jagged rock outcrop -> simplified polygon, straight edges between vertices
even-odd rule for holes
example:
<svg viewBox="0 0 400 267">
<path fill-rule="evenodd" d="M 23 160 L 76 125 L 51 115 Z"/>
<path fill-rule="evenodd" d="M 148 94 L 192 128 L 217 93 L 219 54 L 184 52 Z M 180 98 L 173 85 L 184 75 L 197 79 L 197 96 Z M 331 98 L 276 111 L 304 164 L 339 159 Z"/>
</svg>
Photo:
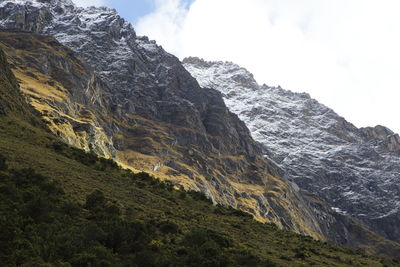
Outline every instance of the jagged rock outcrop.
<svg viewBox="0 0 400 267">
<path fill-rule="evenodd" d="M 286 172 L 285 177 L 294 182 L 302 189 L 315 194 L 328 203 L 333 211 L 350 217 L 362 223 L 370 229 L 386 238 L 400 242 L 400 175 L 399 136 L 383 126 L 359 129 L 338 115 L 332 110 L 312 99 L 308 94 L 290 92 L 278 87 L 261 86 L 257 84 L 251 73 L 235 64 L 228 62 L 206 62 L 197 58 L 188 58 L 183 61 L 184 65 L 203 87 L 217 88 L 222 94 L 228 107 L 242 119 L 249 127 L 255 140 L 263 144 L 265 157 L 272 160 Z M 335 229 L 332 233 L 341 233 Z M 324 208 L 317 209 L 322 212 Z"/>
<path fill-rule="evenodd" d="M 400 157 L 400 138 L 399 134 L 395 133 L 389 129 L 383 126 L 379 125 L 377 125 L 379 126 L 362 128 L 360 129 L 365 135 L 366 140 L 374 142 L 380 148 L 382 152 L 392 152 L 398 154 Z"/>
<path fill-rule="evenodd" d="M 14 70 L 19 76 L 23 91 L 29 96 L 33 104 L 51 124 L 51 129 L 59 131 L 72 144 L 100 153 L 106 149 L 95 149 L 97 138 L 90 128 L 97 128 L 107 142 L 107 149 L 116 149 L 111 155 L 121 163 L 132 168 L 151 172 L 160 178 L 169 180 L 188 189 L 202 190 L 215 202 L 226 204 L 248 211 L 261 220 L 274 222 L 282 227 L 318 238 L 324 239 L 318 222 L 313 212 L 295 187 L 283 177 L 279 168 L 272 162 L 264 158 L 260 147 L 251 137 L 248 129 L 242 121 L 226 107 L 220 93 L 213 89 L 203 89 L 182 65 L 179 60 L 145 37 L 137 37 L 131 25 L 118 16 L 114 10 L 106 8 L 77 8 L 70 0 L 32 1 L 2 1 L 0 3 L 0 28 L 9 30 L 30 31 L 40 34 L 50 35 L 79 55 L 80 59 L 50 40 L 41 40 L 41 36 L 18 32 L 4 33 L 7 38 L 17 38 L 25 48 L 30 46 L 22 40 L 33 41 L 32 52 L 37 59 L 32 61 L 28 56 L 18 55 L 12 41 L 1 42 L 9 51 Z M 31 90 L 31 76 L 25 66 L 29 66 L 40 88 Z M 69 75 L 78 69 L 82 71 L 82 75 Z M 54 99 L 60 92 L 64 96 L 61 100 Z M 66 75 L 53 75 L 56 71 Z M 62 53 L 61 58 L 57 59 L 57 53 Z M 48 84 L 50 77 L 55 84 Z M 67 131 L 58 125 L 66 125 Z M 44 57 L 37 56 L 40 51 Z"/>
</svg>

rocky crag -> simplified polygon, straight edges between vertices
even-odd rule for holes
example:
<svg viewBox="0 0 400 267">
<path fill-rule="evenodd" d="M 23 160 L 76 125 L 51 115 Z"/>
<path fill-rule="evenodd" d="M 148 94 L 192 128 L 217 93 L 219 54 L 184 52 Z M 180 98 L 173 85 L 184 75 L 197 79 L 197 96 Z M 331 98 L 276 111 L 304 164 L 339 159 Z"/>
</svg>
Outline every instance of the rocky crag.
<svg viewBox="0 0 400 267">
<path fill-rule="evenodd" d="M 265 157 L 272 160 L 285 171 L 285 177 L 296 184 L 302 189 L 313 193 L 330 205 L 330 209 L 344 216 L 349 216 L 386 238 L 400 242 L 400 136 L 383 126 L 359 129 L 338 115 L 331 109 L 321 104 L 304 93 L 294 93 L 281 88 L 258 85 L 251 73 L 237 65 L 230 62 L 207 62 L 198 58 L 188 58 L 184 60 L 184 65 L 199 82 L 202 87 L 218 89 L 222 94 L 227 106 L 247 124 L 255 140 L 263 145 Z"/>
</svg>

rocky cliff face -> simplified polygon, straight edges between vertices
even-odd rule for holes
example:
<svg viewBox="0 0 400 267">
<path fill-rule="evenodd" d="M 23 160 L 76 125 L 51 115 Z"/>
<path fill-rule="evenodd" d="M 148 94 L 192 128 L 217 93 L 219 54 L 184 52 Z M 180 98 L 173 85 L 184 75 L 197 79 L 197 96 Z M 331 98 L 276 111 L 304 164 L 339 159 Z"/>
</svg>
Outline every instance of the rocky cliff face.
<svg viewBox="0 0 400 267">
<path fill-rule="evenodd" d="M 226 107 L 220 93 L 213 89 L 203 89 L 175 57 L 167 53 L 153 42 L 144 37 L 137 37 L 131 25 L 118 16 L 114 10 L 103 8 L 77 8 L 68 0 L 4 1 L 0 2 L 0 27 L 11 32 L 3 32 L 0 42 L 8 52 L 13 69 L 20 81 L 22 91 L 29 97 L 32 104 L 39 111 L 54 133 L 59 135 L 71 144 L 110 157 L 131 168 L 150 172 L 163 179 L 167 179 L 188 189 L 200 190 L 206 193 L 213 201 L 239 208 L 251 213 L 260 220 L 274 222 L 282 227 L 323 239 L 322 231 L 314 213 L 295 187 L 283 177 L 279 168 L 272 162 L 264 158 L 260 147 L 252 138 L 244 123 Z M 56 40 L 38 35 L 27 32 L 53 36 Z"/>
<path fill-rule="evenodd" d="M 104 157 L 111 157 L 116 154 L 112 142 L 101 126 L 100 117 L 102 107 L 104 108 L 102 92 L 102 83 L 94 74 L 92 70 L 76 57 L 73 52 L 60 44 L 54 38 L 25 32 L 0 32 L 0 44 L 8 56 L 14 74 L 18 80 L 21 91 L 27 96 L 30 104 L 41 113 L 42 117 L 50 129 L 68 143 L 86 150 L 91 150 Z"/>
<path fill-rule="evenodd" d="M 359 129 L 338 115 L 332 110 L 314 100 L 307 94 L 295 93 L 278 88 L 258 85 L 251 74 L 247 70 L 229 62 L 206 62 L 197 58 L 184 59 L 184 66 L 199 82 L 202 87 L 210 87 L 218 89 L 222 94 L 228 107 L 247 124 L 255 140 L 264 146 L 264 156 L 272 160 L 286 172 L 285 177 L 298 185 L 301 189 L 314 193 L 329 204 L 332 210 L 355 219 L 386 238 L 400 242 L 400 149 L 399 136 L 383 126 Z"/>
</svg>

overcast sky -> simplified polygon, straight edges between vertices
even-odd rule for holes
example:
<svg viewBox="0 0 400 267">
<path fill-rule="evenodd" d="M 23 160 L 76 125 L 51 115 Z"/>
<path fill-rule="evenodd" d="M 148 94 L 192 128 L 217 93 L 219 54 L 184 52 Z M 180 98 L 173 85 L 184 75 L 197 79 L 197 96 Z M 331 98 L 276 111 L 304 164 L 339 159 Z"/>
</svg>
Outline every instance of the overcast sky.
<svg viewBox="0 0 400 267">
<path fill-rule="evenodd" d="M 133 22 L 139 35 L 146 35 L 155 40 L 168 51 L 181 58 L 188 56 L 198 56 L 208 60 L 225 60 L 235 62 L 251 71 L 259 82 L 271 85 L 280 85 L 284 88 L 294 91 L 310 93 L 313 98 L 330 107 L 351 122 L 358 126 L 374 126 L 380 123 L 400 133 L 400 121 L 398 117 L 400 109 L 400 62 L 400 1 L 396 0 L 190 0 L 114 0 L 94 1 L 80 0 L 87 4 L 100 3 L 117 8 L 129 20 Z"/>
</svg>

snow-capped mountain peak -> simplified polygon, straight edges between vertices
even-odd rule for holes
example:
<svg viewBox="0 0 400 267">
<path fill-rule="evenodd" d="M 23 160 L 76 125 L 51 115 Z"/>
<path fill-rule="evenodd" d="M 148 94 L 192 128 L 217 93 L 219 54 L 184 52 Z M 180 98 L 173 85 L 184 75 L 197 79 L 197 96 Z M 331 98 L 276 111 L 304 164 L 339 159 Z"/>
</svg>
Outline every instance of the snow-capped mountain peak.
<svg viewBox="0 0 400 267">
<path fill-rule="evenodd" d="M 285 172 L 288 179 L 295 182 L 303 189 L 314 193 L 331 204 L 333 208 L 360 220 L 376 231 L 393 240 L 400 241 L 400 140 L 399 135 L 382 126 L 359 129 L 341 117 L 332 110 L 313 99 L 308 94 L 290 92 L 279 87 L 259 86 L 249 72 L 230 62 L 209 62 L 196 58 L 183 59 L 184 66 L 199 82 L 201 86 L 215 88 L 222 92 L 227 106 L 245 122 L 251 131 L 254 139 L 263 145 L 265 156 L 274 160 Z"/>
</svg>

